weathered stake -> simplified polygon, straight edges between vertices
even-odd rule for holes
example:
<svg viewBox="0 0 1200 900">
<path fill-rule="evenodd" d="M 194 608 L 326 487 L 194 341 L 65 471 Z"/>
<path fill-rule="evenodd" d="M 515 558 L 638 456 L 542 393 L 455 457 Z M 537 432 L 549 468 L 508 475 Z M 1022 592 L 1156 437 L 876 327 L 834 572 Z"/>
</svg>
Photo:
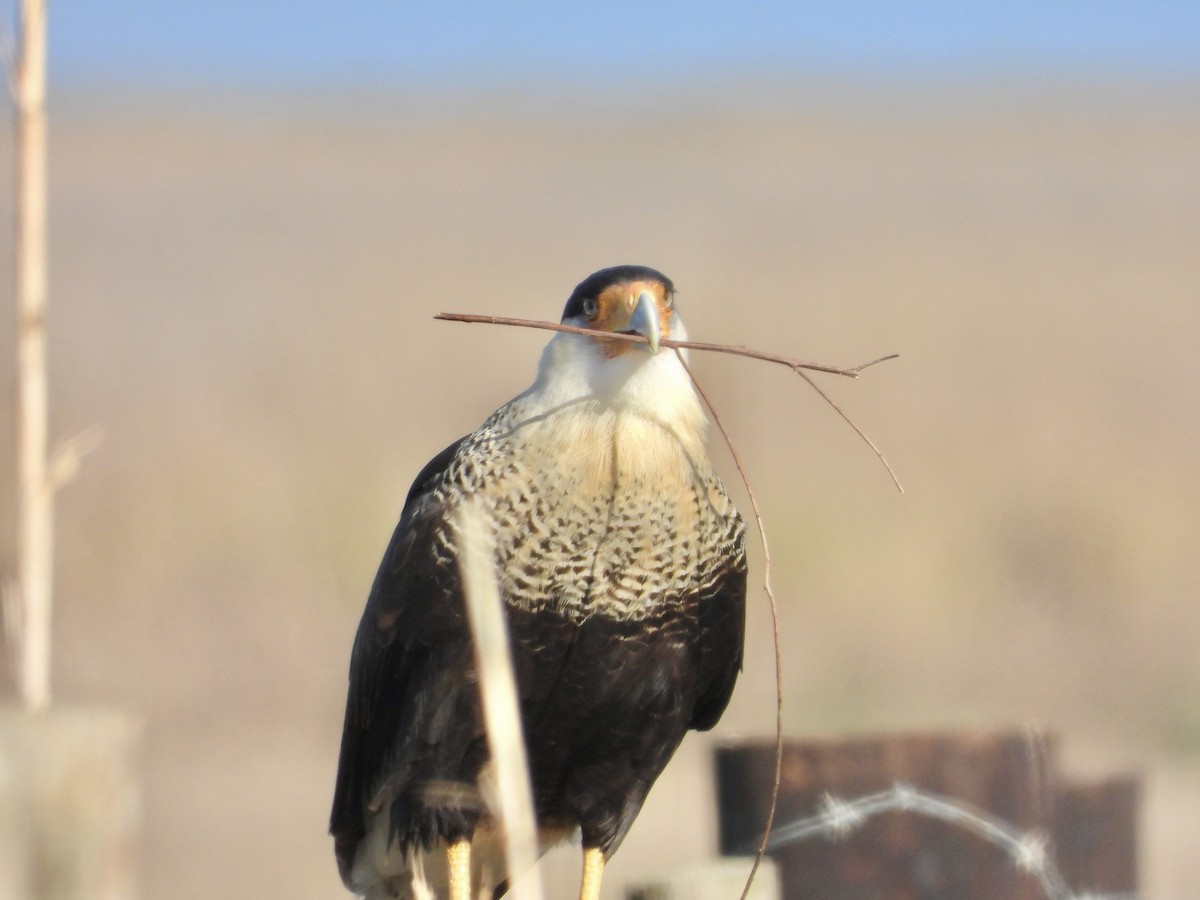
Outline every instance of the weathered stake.
<svg viewBox="0 0 1200 900">
<path fill-rule="evenodd" d="M 0 708 L 0 897 L 10 900 L 133 900 L 136 896 L 137 845 L 141 800 L 138 781 L 141 722 L 123 712 L 55 708 L 34 716 L 23 710 Z"/>
<path fill-rule="evenodd" d="M 18 573 L 16 587 L 6 598 L 10 636 L 14 638 L 18 680 L 22 701 L 29 710 L 43 710 L 50 702 L 50 640 L 53 508 L 53 487 L 47 474 L 47 393 L 45 339 L 45 316 L 47 289 L 46 234 L 46 183 L 45 52 L 46 0 L 22 0 L 20 7 L 19 36 L 15 73 L 16 131 L 15 290 L 17 309 L 17 390 L 16 419 Z"/>
</svg>

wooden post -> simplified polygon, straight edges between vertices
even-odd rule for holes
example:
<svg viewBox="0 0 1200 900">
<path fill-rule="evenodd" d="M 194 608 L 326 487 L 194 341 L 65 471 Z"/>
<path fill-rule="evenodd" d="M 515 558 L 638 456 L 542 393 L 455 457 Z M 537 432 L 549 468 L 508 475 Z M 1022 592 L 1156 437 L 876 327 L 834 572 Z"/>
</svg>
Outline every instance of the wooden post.
<svg viewBox="0 0 1200 900">
<path fill-rule="evenodd" d="M 0 898 L 17 900 L 129 900 L 135 896 L 135 845 L 141 805 L 134 757 L 142 728 L 129 716 L 110 712 L 50 711 L 51 615 L 53 556 L 53 500 L 56 487 L 72 474 L 80 447 L 70 446 L 50 461 L 47 452 L 48 417 L 45 326 L 47 294 L 46 62 L 46 0 L 19 0 L 19 32 L 13 76 L 16 109 L 14 270 L 16 305 L 16 458 L 17 576 L 14 584 L 3 584 L 5 630 L 13 653 L 23 711 L 0 709 Z"/>
<path fill-rule="evenodd" d="M 1072 888 L 1133 891 L 1136 881 L 1132 808 L 1136 805 L 1136 789 L 1127 778 L 1107 793 L 1073 793 L 1060 787 L 1053 739 L 1023 733 L 917 734 L 786 743 L 776 830 L 817 813 L 828 795 L 850 802 L 903 783 L 975 807 L 1025 835 L 1045 835 L 1048 853 L 1062 856 L 1060 868 Z M 819 836 L 778 847 L 771 853 L 779 864 L 784 897 L 817 900 L 868 897 L 901 897 L 923 900 L 981 896 L 997 900 L 1045 900 L 1043 886 L 1000 848 L 952 823 L 897 810 L 871 817 L 842 836 Z M 773 748 L 768 742 L 722 747 L 717 756 L 721 849 L 727 853 L 744 853 L 758 841 L 770 794 Z M 1097 811 L 1115 806 L 1124 810 L 1119 824 L 1098 825 Z"/>
<path fill-rule="evenodd" d="M 1137 892 L 1137 811 L 1140 799 L 1140 784 L 1136 777 L 1126 775 L 1112 777 L 1096 783 L 1066 785 L 1058 792 L 1055 819 L 1055 850 L 1060 868 L 1068 883 L 1078 892 L 1122 894 Z"/>
<path fill-rule="evenodd" d="M 45 94 L 46 0 L 21 0 L 15 82 L 17 127 L 16 134 L 15 285 L 17 309 L 17 391 L 16 418 L 18 574 L 15 589 L 5 597 L 8 628 L 15 630 L 18 680 L 22 700 L 29 710 L 44 709 L 50 702 L 50 637 L 53 516 L 53 490 L 47 464 L 47 389 L 45 356 L 46 260 L 46 141 Z"/>
<path fill-rule="evenodd" d="M 19 710 L 0 710 L 0 896 L 8 900 L 130 900 L 135 897 L 136 845 L 141 802 L 136 774 L 141 727 L 131 716 L 110 712 L 58 710 L 32 714 Z"/>
</svg>

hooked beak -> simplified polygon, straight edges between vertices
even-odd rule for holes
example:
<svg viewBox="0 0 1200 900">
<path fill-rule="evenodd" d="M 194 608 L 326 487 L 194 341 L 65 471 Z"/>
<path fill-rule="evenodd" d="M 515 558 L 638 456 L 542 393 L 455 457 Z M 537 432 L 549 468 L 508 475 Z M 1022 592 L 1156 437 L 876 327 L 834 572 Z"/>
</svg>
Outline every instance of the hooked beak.
<svg viewBox="0 0 1200 900">
<path fill-rule="evenodd" d="M 635 307 L 629 321 L 628 330 L 646 337 L 648 344 L 649 353 L 654 354 L 658 352 L 661 333 L 657 307 L 654 297 L 648 292 L 642 292 L 639 296 Z"/>
</svg>

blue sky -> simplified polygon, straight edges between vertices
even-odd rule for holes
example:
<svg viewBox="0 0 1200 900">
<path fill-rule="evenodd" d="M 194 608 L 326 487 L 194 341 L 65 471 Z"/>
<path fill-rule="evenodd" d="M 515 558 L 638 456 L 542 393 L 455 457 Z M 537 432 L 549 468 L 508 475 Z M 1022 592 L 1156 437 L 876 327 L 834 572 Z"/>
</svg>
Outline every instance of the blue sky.
<svg viewBox="0 0 1200 900">
<path fill-rule="evenodd" d="M 1200 2 L 1056 2 L 1049 0 L 898 2 L 770 2 L 755 0 L 733 3 L 644 0 L 640 3 L 498 2 L 402 2 L 398 0 L 346 0 L 340 3 L 269 0 L 50 0 L 50 74 L 58 83 L 103 82 L 170 85 L 406 84 L 420 86 L 489 84 L 497 80 L 595 84 L 766 74 L 812 73 L 836 76 L 995 74 L 1033 71 L 1078 76 L 1194 76 L 1200 74 Z M 11 19 L 16 0 L 3 0 Z"/>
</svg>

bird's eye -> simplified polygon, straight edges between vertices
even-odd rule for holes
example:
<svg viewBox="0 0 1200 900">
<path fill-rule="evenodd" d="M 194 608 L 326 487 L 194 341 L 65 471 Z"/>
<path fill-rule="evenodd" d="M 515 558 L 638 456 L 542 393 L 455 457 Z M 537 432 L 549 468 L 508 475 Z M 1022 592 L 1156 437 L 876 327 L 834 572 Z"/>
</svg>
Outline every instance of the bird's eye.
<svg viewBox="0 0 1200 900">
<path fill-rule="evenodd" d="M 599 310 L 599 304 L 596 298 L 589 297 L 584 300 L 582 306 L 584 314 L 591 319 L 596 316 Z"/>
<path fill-rule="evenodd" d="M 673 309 L 674 305 L 674 295 L 670 292 L 666 292 L 664 299 L 664 305 L 667 310 Z"/>
</svg>

